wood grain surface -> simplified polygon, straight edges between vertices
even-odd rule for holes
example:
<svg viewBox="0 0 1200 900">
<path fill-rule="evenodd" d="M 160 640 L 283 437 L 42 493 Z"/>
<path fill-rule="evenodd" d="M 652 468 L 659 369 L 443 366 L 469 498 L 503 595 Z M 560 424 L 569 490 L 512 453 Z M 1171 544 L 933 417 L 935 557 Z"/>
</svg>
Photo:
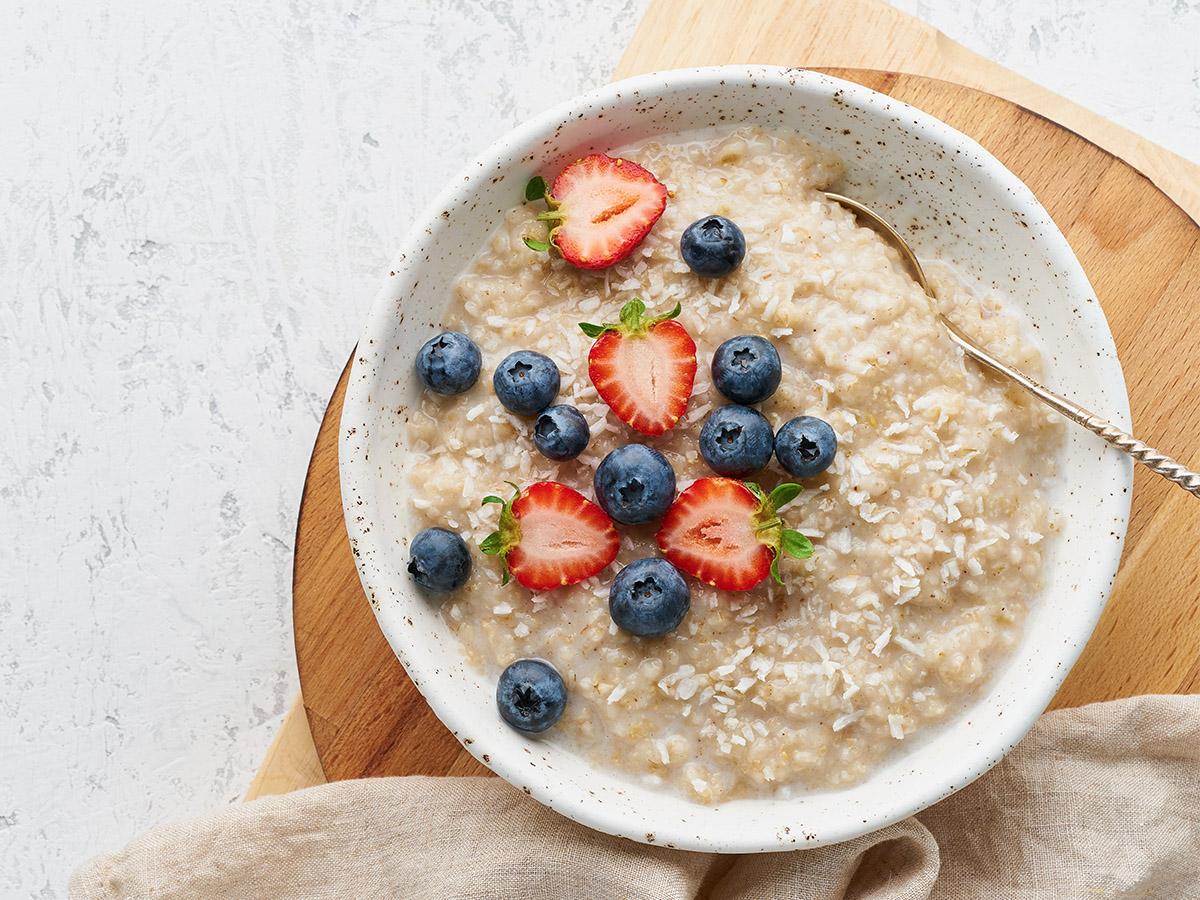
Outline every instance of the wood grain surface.
<svg viewBox="0 0 1200 900">
<path fill-rule="evenodd" d="M 831 74 L 854 80 L 917 106 L 978 139 L 1033 189 L 1066 235 L 1092 281 L 1113 330 L 1130 391 L 1137 434 L 1194 467 L 1200 458 L 1195 439 L 1200 417 L 1200 231 L 1186 213 L 1132 167 L 1066 129 L 1002 99 L 961 86 L 916 76 L 857 70 L 831 70 Z M 305 706 L 320 761 L 329 780 L 389 774 L 480 774 L 484 772 L 433 716 L 383 639 L 359 585 L 342 520 L 338 483 L 336 430 L 346 378 L 345 372 L 332 399 L 313 454 L 298 528 L 293 589 L 297 657 Z M 1200 684 L 1200 621 L 1195 612 L 1200 583 L 1200 501 L 1139 470 L 1124 562 L 1111 603 L 1090 643 L 1053 704 L 1067 706 L 1141 693 L 1194 691 Z"/>
</svg>

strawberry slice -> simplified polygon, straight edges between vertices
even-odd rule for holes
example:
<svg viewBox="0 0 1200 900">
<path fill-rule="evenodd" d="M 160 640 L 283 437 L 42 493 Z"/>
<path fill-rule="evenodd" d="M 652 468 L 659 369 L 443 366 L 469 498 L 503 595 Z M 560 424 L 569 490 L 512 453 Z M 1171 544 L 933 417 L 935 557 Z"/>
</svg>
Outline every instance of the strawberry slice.
<svg viewBox="0 0 1200 900">
<path fill-rule="evenodd" d="M 549 244 L 526 238 L 526 244 L 536 250 L 548 250 L 552 244 L 569 263 L 578 268 L 592 270 L 605 268 L 625 259 L 650 231 L 665 209 L 668 190 L 650 172 L 632 161 L 593 153 L 570 164 L 559 173 L 548 194 L 541 178 L 532 179 L 526 189 L 526 200 L 546 199 L 549 210 L 537 216 L 539 220 L 553 222 L 549 236 Z"/>
<path fill-rule="evenodd" d="M 614 561 L 618 550 L 619 537 L 608 514 L 578 492 L 560 483 L 547 481 L 535 483 L 523 490 L 513 484 L 516 494 L 507 502 L 496 496 L 484 497 L 483 504 L 496 503 L 502 506 L 498 529 L 481 543 L 480 548 L 485 554 L 499 556 L 506 561 L 502 584 L 508 584 L 510 574 L 522 585 L 532 590 L 542 591 L 577 583 L 599 572 Z"/>
<path fill-rule="evenodd" d="M 655 317 L 646 316 L 644 303 L 635 297 L 621 309 L 619 322 L 600 325 L 580 322 L 580 327 L 588 336 L 596 338 L 588 357 L 590 378 L 600 396 L 621 420 L 642 434 L 658 436 L 673 428 L 686 409 L 697 368 L 696 345 L 683 326 L 674 320 L 682 310 L 678 304 L 668 313 Z"/>
<path fill-rule="evenodd" d="M 664 517 L 656 542 L 666 558 L 680 570 L 720 589 L 734 591 L 748 590 L 770 576 L 782 584 L 778 564 L 781 553 L 800 559 L 811 557 L 813 550 L 811 541 L 800 532 L 785 528 L 777 510 L 798 496 L 802 489 L 798 484 L 781 484 L 768 495 L 756 484 L 718 477 L 700 478 L 681 493 Z"/>
</svg>

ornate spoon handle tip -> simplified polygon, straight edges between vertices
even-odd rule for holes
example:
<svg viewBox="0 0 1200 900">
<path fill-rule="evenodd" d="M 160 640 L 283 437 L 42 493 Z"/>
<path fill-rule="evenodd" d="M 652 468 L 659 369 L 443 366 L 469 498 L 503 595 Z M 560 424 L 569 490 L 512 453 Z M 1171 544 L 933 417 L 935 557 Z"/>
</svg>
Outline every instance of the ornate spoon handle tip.
<svg viewBox="0 0 1200 900">
<path fill-rule="evenodd" d="M 1079 420 L 1084 427 L 1166 479 L 1177 484 L 1195 496 L 1200 497 L 1200 475 L 1187 469 L 1175 460 L 1119 429 L 1109 422 L 1096 416 L 1088 416 Z"/>
</svg>

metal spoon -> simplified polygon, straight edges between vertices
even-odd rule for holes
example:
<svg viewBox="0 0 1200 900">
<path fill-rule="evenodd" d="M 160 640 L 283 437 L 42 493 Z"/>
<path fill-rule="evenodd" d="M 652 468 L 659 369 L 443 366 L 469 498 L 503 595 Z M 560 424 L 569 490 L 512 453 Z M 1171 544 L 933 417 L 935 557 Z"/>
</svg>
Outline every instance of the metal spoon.
<svg viewBox="0 0 1200 900">
<path fill-rule="evenodd" d="M 935 307 L 935 316 L 954 343 L 973 359 L 1017 384 L 1048 406 L 1092 432 L 1159 475 L 1200 498 L 1200 475 L 1187 469 L 1171 458 L 1122 431 L 1110 422 L 1046 388 L 1018 370 L 1001 361 L 977 343 Z M 936 299 L 915 253 L 897 230 L 874 210 L 855 200 L 836 193 L 825 192 L 825 196 L 850 210 L 870 224 L 892 244 L 907 264 L 916 281 L 929 298 Z"/>
</svg>

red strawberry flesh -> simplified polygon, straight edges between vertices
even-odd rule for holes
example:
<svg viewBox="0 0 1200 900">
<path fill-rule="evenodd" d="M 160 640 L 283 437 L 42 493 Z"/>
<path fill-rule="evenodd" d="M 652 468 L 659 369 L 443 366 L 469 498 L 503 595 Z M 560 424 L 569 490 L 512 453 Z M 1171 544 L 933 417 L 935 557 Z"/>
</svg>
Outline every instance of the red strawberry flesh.
<svg viewBox="0 0 1200 900">
<path fill-rule="evenodd" d="M 551 241 L 571 265 L 585 269 L 603 269 L 627 257 L 649 232 L 666 207 L 667 189 L 650 172 L 632 161 L 593 153 L 570 164 L 555 179 L 548 198 L 559 224 L 551 231 Z"/>
<path fill-rule="evenodd" d="M 682 326 L 675 322 L 664 322 L 655 326 L 644 336 L 628 337 L 609 331 L 597 340 L 589 354 L 589 376 L 601 397 L 623 421 L 641 433 L 654 436 L 663 434 L 675 425 L 686 409 L 696 370 L 695 344 Z"/>
<path fill-rule="evenodd" d="M 724 478 L 702 478 L 682 492 L 665 516 L 657 537 L 658 545 L 668 560 L 682 571 L 720 589 L 733 591 L 748 590 L 768 577 L 776 551 L 761 541 L 754 527 L 761 502 L 749 489 L 736 480 Z"/>
<path fill-rule="evenodd" d="M 619 537 L 608 515 L 576 490 L 556 482 L 538 482 L 525 488 L 502 515 L 510 514 L 515 523 L 516 542 L 503 550 L 509 570 L 519 583 L 532 590 L 543 591 L 577 583 L 600 572 L 615 559 L 619 545 Z"/>
<path fill-rule="evenodd" d="M 635 298 L 621 312 L 621 324 L 583 327 L 591 333 L 604 329 L 591 348 L 588 359 L 589 376 L 598 393 L 621 420 L 643 435 L 658 436 L 673 428 L 687 408 L 697 367 L 695 343 L 682 325 L 673 320 L 679 308 L 661 317 L 646 317 L 644 304 Z"/>
</svg>

